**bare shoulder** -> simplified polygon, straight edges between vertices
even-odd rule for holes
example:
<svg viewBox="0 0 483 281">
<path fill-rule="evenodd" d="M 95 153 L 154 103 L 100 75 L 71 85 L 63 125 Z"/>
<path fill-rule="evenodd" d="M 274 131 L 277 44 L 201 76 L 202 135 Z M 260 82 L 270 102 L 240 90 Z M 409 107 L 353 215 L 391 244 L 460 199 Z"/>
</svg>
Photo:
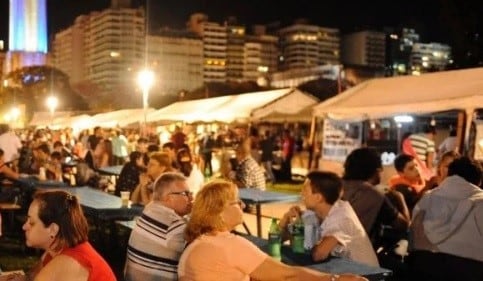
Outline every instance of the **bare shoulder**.
<svg viewBox="0 0 483 281">
<path fill-rule="evenodd" d="M 81 265 L 78 261 L 71 257 L 66 255 L 58 255 L 49 262 L 46 266 L 42 268 L 34 280 L 38 281 L 42 281 L 46 280 L 53 281 L 62 280 L 83 281 L 87 281 L 89 274 L 88 270 Z"/>
</svg>

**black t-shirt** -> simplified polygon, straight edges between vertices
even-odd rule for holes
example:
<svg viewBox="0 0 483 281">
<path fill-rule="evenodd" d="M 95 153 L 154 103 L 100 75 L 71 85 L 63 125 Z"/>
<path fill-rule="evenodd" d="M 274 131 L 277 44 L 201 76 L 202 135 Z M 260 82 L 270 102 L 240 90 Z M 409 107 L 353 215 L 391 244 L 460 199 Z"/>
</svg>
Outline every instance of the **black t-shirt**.
<svg viewBox="0 0 483 281">
<path fill-rule="evenodd" d="M 135 163 L 127 162 L 123 167 L 119 176 L 115 189 L 115 194 L 119 196 L 120 195 L 120 191 L 127 190 L 133 192 L 135 188 L 139 183 L 139 176 L 142 171 L 142 168 L 138 167 Z"/>
</svg>

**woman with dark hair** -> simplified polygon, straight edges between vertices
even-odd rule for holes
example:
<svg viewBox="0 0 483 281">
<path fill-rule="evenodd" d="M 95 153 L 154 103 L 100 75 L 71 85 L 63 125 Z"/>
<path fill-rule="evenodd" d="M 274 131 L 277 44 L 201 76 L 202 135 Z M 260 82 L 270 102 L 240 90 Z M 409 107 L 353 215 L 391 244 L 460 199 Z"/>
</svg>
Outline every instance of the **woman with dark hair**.
<svg viewBox="0 0 483 281">
<path fill-rule="evenodd" d="M 204 179 L 203 175 L 197 165 L 193 163 L 192 155 L 188 149 L 183 148 L 178 151 L 176 157 L 177 162 L 179 167 L 179 171 L 187 178 L 187 183 L 194 195 L 197 193 L 204 183 Z"/>
<path fill-rule="evenodd" d="M 128 191 L 133 192 L 136 187 L 139 183 L 139 177 L 141 173 L 145 170 L 143 160 L 143 153 L 136 151 L 130 153 L 128 162 L 124 164 L 118 179 L 116 183 L 115 191 L 115 195 L 120 196 L 120 191 Z"/>
<path fill-rule="evenodd" d="M 28 211 L 27 220 L 23 226 L 25 233 L 27 246 L 45 250 L 37 267 L 33 269 L 26 280 L 48 280 L 53 281 L 60 280 L 111 281 L 117 279 L 108 264 L 91 245 L 88 241 L 88 223 L 83 213 L 77 197 L 65 191 L 55 190 L 36 193 Z"/>
</svg>

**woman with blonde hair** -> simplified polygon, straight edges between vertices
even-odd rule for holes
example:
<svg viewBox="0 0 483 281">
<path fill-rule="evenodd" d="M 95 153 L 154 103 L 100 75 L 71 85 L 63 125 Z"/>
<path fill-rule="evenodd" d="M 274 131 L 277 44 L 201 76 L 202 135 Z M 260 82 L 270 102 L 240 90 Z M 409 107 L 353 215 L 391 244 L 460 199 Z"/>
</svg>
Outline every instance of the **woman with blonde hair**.
<svg viewBox="0 0 483 281">
<path fill-rule="evenodd" d="M 178 276 L 180 281 L 197 280 L 248 280 L 253 279 L 261 281 L 266 280 L 368 280 L 352 274 L 334 275 L 319 272 L 306 268 L 286 265 L 270 257 L 249 241 L 244 238 L 231 233 L 234 228 L 243 222 L 243 213 L 244 203 L 238 198 L 238 188 L 231 182 L 223 180 L 215 180 L 205 185 L 198 193 L 192 209 L 191 217 L 187 225 L 185 235 L 188 245 L 181 257 L 178 268 Z"/>
</svg>

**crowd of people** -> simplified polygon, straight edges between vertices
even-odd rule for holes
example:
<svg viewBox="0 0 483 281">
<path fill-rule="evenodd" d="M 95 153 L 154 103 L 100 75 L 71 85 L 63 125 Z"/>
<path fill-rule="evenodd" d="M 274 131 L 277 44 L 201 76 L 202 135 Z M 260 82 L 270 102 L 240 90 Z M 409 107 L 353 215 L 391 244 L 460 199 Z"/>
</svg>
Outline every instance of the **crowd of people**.
<svg viewBox="0 0 483 281">
<path fill-rule="evenodd" d="M 70 147 L 60 140 L 61 146 L 55 150 L 56 139 L 38 132 L 26 143 L 13 141 L 9 144 L 22 154 L 24 146 L 32 148 L 31 162 L 25 166 L 31 169 L 46 168 L 54 179 L 58 178 L 55 167 L 59 166 L 54 153 L 60 154 L 59 163 L 74 155 L 93 170 L 103 166 L 106 158 L 99 151 L 106 151 L 110 143 L 124 143 L 112 163 L 124 165 L 114 190 L 117 195 L 122 191 L 131 191 L 131 202 L 144 205 L 143 213 L 136 221 L 128 242 L 124 278 L 129 281 L 146 280 L 367 280 L 362 277 L 350 274 L 326 274 L 303 267 L 289 266 L 271 258 L 248 240 L 233 233 L 236 226 L 242 223 L 245 205 L 238 196 L 238 188 L 265 188 L 265 184 L 273 180 L 272 174 L 263 172 L 262 164 L 272 160 L 263 153 L 263 148 L 273 149 L 270 131 L 260 138 L 254 130 L 242 136 L 235 148 L 236 162 L 225 159 L 230 168 L 220 167 L 219 178 L 206 181 L 204 175 L 205 168 L 213 175 L 213 169 L 205 162 L 210 156 L 199 156 L 215 149 L 214 135 L 210 132 L 199 141 L 200 146 L 196 153 L 186 142 L 186 137 L 180 128 L 176 129 L 170 140 L 161 145 L 139 137 L 131 150 L 123 139 L 121 131 L 106 132 L 101 128 L 95 128 L 92 135 L 83 135 Z M 317 263 L 333 255 L 371 266 L 391 266 L 385 258 L 389 254 L 397 254 L 406 266 L 404 272 L 392 267 L 396 275 L 403 274 L 437 280 L 481 280 L 483 268 L 483 213 L 482 166 L 477 161 L 460 155 L 453 149 L 446 151 L 439 157 L 435 169 L 431 166 L 436 151 L 431 131 L 424 134 L 408 136 L 403 142 L 402 153 L 395 158 L 394 166 L 397 173 L 388 182 L 388 190 L 380 191 L 382 166 L 381 157 L 374 149 L 365 147 L 353 150 L 346 158 L 342 176 L 328 171 L 314 170 L 308 173 L 301 191 L 302 204 L 291 207 L 278 222 L 284 240 L 292 240 L 291 226 L 299 219 L 313 222 L 316 236 L 310 248 L 312 259 Z M 13 280 L 43 280 L 45 275 L 50 280 L 115 280 L 115 276 L 105 261 L 89 243 L 87 238 L 88 226 L 77 198 L 63 191 L 44 191 L 35 194 L 29 208 L 27 220 L 23 226 L 27 245 L 45 250 L 40 262 L 27 276 L 15 276 Z M 4 159 L 0 167 L 2 175 L 13 180 L 19 176 L 17 168 L 12 169 L 5 165 L 16 157 L 12 150 L 0 151 Z M 281 144 L 283 159 L 291 159 L 296 150 L 290 132 L 285 131 Z M 467 271 L 453 271 L 452 265 L 462 265 Z M 8 130 L 0 136 L 0 149 L 6 149 L 2 144 L 2 135 L 11 134 Z M 83 137 L 86 141 L 86 151 L 80 149 Z M 446 264 L 446 268 L 441 268 L 435 261 Z"/>
</svg>

